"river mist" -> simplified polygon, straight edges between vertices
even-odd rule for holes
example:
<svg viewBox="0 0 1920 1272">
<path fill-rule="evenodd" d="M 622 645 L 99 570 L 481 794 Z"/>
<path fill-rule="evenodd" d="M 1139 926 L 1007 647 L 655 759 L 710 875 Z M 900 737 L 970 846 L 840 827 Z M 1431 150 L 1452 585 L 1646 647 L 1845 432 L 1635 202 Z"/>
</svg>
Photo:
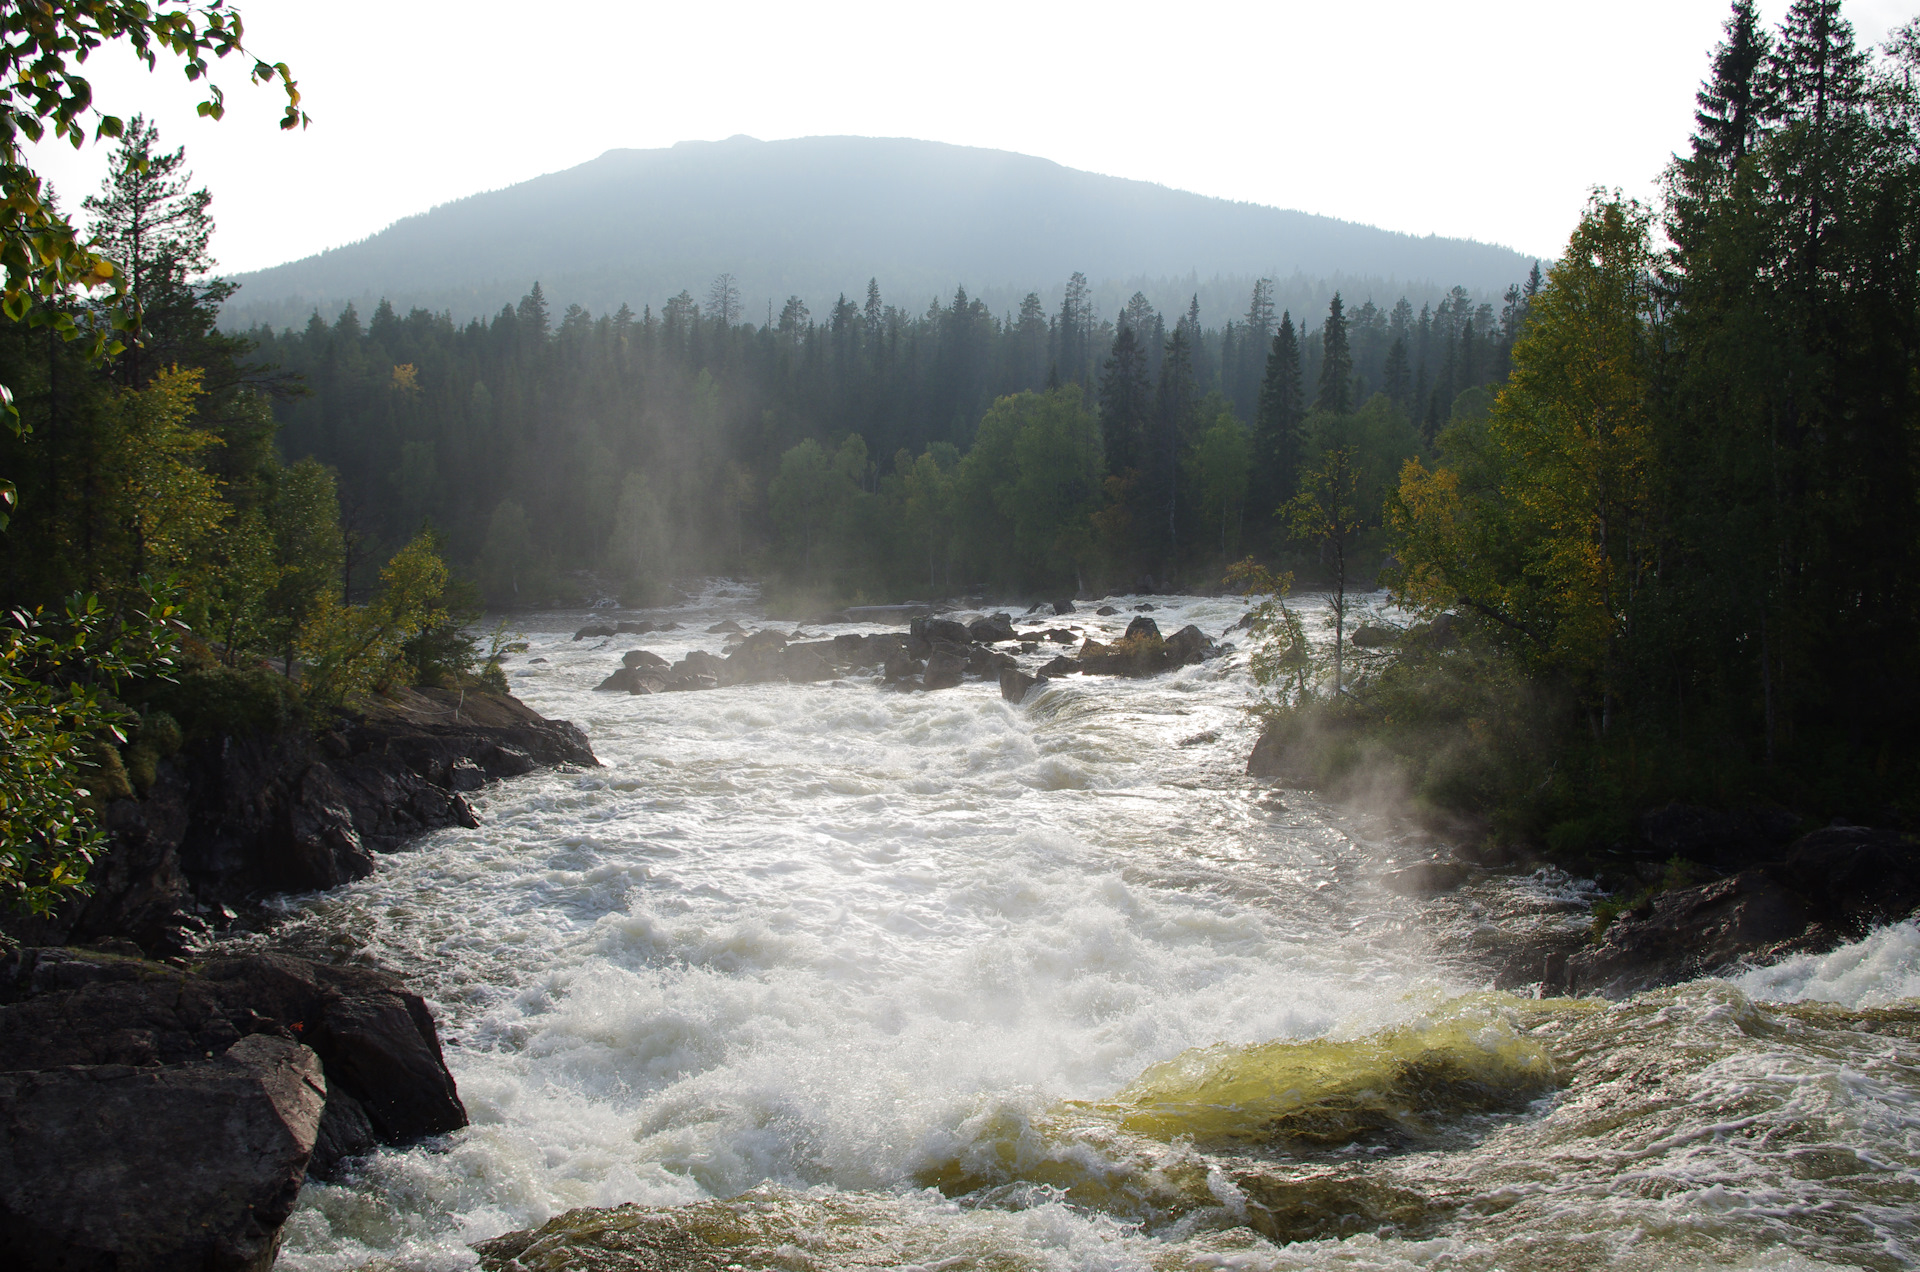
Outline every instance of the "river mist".
<svg viewBox="0 0 1920 1272">
<path fill-rule="evenodd" d="M 987 681 L 933 693 L 890 693 L 868 679 L 632 697 L 591 691 L 628 649 L 719 649 L 714 620 L 762 626 L 750 589 L 716 582 L 669 617 L 680 631 L 575 643 L 580 613 L 520 617 L 531 647 L 507 664 L 515 694 L 586 729 L 605 769 L 540 772 L 487 788 L 478 829 L 440 831 L 345 889 L 286 900 L 283 925 L 248 942 L 392 965 L 432 1001 L 473 1125 L 443 1141 L 377 1154 L 341 1183 L 307 1185 L 280 1258 L 286 1269 L 469 1267 L 475 1243 L 585 1207 L 622 1207 L 629 1230 L 712 1244 L 740 1267 L 1500 1269 L 1911 1266 L 1920 1246 L 1920 1005 L 1920 933 L 1906 923 L 1822 958 L 1642 995 L 1622 1004 L 1537 1000 L 1489 991 L 1475 932 L 1586 924 L 1583 884 L 1553 873 L 1481 879 L 1439 901 L 1397 895 L 1378 876 L 1435 849 L 1408 825 L 1244 777 L 1253 737 L 1244 649 L 1152 680 L 1056 680 L 1013 706 Z M 1244 612 L 1234 599 L 1152 598 L 1162 631 L 1192 622 L 1217 637 Z M 1130 597 L 1117 616 L 1047 619 L 1104 639 L 1132 618 Z"/>
</svg>

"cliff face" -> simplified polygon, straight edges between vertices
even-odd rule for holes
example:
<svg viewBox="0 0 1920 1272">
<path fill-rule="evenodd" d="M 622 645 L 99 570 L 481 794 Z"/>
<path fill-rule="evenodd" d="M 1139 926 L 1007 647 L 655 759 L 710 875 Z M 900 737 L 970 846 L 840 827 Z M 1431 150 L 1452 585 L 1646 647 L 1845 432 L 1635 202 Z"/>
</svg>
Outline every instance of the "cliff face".
<svg viewBox="0 0 1920 1272">
<path fill-rule="evenodd" d="M 424 689 L 382 699 L 317 738 L 308 729 L 202 738 L 162 762 L 144 798 L 115 800 L 105 812 L 112 845 L 90 872 L 93 893 L 46 920 L 8 921 L 9 934 L 26 945 L 80 944 L 119 938 L 156 957 L 178 954 L 209 929 L 208 916 L 262 894 L 326 889 L 371 873 L 375 853 L 396 851 L 415 835 L 448 826 L 479 824 L 465 796 L 493 781 L 560 764 L 598 765 L 582 732 L 568 722 L 547 720 L 511 696 L 486 692 Z"/>
</svg>

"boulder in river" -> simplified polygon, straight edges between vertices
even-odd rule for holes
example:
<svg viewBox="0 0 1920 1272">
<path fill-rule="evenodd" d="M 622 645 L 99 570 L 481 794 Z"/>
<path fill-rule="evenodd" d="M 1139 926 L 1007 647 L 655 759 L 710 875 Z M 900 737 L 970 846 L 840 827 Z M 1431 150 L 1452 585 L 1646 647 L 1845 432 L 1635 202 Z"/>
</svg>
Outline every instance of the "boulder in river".
<svg viewBox="0 0 1920 1272">
<path fill-rule="evenodd" d="M 744 631 L 738 623 L 731 619 L 724 619 L 710 626 L 706 629 L 709 634 L 740 633 Z"/>
<path fill-rule="evenodd" d="M 572 639 L 576 642 L 585 639 L 607 638 L 618 634 L 615 624 L 600 622 L 593 622 L 585 625 L 578 629 Z"/>
<path fill-rule="evenodd" d="M 1116 615 L 1120 612 L 1116 607 L 1110 604 L 1106 604 L 1101 606 L 1095 610 L 1096 615 L 1104 617 Z"/>
<path fill-rule="evenodd" d="M 1377 649 L 1391 647 L 1399 638 L 1401 633 L 1393 628 L 1378 624 L 1362 623 L 1355 627 L 1350 636 L 1350 642 L 1353 647 L 1359 649 Z"/>
<path fill-rule="evenodd" d="M 644 667 L 659 670 L 666 670 L 670 665 L 667 660 L 651 651 L 638 649 L 627 651 L 622 657 L 623 666 L 630 668 Z"/>
<path fill-rule="evenodd" d="M 1009 615 L 1005 613 L 996 613 L 990 616 L 978 619 L 967 625 L 968 636 L 974 643 L 991 644 L 1018 640 Z"/>
<path fill-rule="evenodd" d="M 944 641 L 955 645 L 964 646 L 972 642 L 972 635 L 967 626 L 957 620 L 940 618 L 918 618 L 911 621 L 909 636 L 924 641 L 930 645 L 938 641 Z"/>
<path fill-rule="evenodd" d="M 922 683 L 930 690 L 947 688 L 959 685 L 968 666 L 967 659 L 944 650 L 936 650 L 927 661 Z"/>
<path fill-rule="evenodd" d="M 1052 602 L 1052 610 L 1055 615 L 1066 615 L 1076 612 L 1076 608 L 1073 602 L 1067 599 L 1060 599 Z"/>
<path fill-rule="evenodd" d="M 1001 694 L 1004 700 L 1016 704 L 1021 703 L 1029 691 L 1041 682 L 1039 678 L 1024 672 L 1013 666 L 1001 668 L 999 675 L 999 683 Z"/>
<path fill-rule="evenodd" d="M 647 620 L 627 620 L 616 623 L 615 628 L 615 634 L 647 634 L 656 630 L 655 624 Z"/>
<path fill-rule="evenodd" d="M 1124 639 L 1131 640 L 1142 637 L 1147 637 L 1157 641 L 1161 639 L 1160 632 L 1156 622 L 1152 619 L 1144 617 L 1137 617 L 1129 623 L 1124 635 Z"/>
</svg>

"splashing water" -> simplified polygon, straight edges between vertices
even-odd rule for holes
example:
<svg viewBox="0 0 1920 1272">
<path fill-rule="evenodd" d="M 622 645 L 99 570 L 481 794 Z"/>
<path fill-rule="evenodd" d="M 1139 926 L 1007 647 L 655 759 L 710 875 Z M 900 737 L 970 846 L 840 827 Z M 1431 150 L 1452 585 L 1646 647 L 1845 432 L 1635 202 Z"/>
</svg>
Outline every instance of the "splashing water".
<svg viewBox="0 0 1920 1272">
<path fill-rule="evenodd" d="M 657 1266 L 1235 1269 L 1901 1268 L 1920 1261 L 1920 1009 L 1920 931 L 1906 923 L 1835 953 L 1601 1005 L 1485 993 L 1456 912 L 1393 894 L 1371 878 L 1429 847 L 1405 827 L 1245 780 L 1250 687 L 1240 653 L 1150 681 L 1056 681 L 1013 707 L 987 682 L 931 694 L 892 694 L 863 679 L 641 697 L 590 692 L 626 649 L 718 649 L 703 628 L 724 616 L 754 627 L 751 592 L 720 583 L 670 616 L 685 630 L 600 643 L 570 640 L 579 614 L 526 618 L 532 649 L 509 668 L 516 694 L 587 729 L 604 770 L 537 773 L 487 789 L 480 829 L 440 831 L 349 888 L 288 901 L 275 945 L 395 966 L 430 998 L 474 1125 L 442 1141 L 377 1154 L 347 1180 L 305 1188 L 280 1260 L 291 1269 L 471 1267 L 475 1242 L 550 1223 L 521 1266 L 580 1267 L 579 1249 L 645 1245 Z M 1243 612 L 1233 601 L 1152 597 L 1163 631 L 1191 622 L 1218 636 Z M 1502 884 L 1543 923 L 1578 907 L 1573 883 L 1548 876 Z M 1133 616 L 1045 619 L 1107 640 Z"/>
</svg>

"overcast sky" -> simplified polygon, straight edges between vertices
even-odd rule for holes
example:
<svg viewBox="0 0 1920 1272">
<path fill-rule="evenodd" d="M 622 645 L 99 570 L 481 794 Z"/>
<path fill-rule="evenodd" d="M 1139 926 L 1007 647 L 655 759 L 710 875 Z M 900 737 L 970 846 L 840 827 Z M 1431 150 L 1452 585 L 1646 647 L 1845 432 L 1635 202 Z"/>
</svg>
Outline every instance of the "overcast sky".
<svg viewBox="0 0 1920 1272">
<path fill-rule="evenodd" d="M 1644 195 L 1691 129 L 1692 97 L 1729 6 L 1722 0 L 1500 0 L 1186 4 L 981 2 L 965 5 L 562 0 L 535 6 L 479 0 L 239 0 L 252 48 L 293 67 L 314 122 L 304 134 L 277 131 L 277 90 L 249 87 L 238 63 L 218 67 L 230 110 L 219 124 L 193 116 L 194 95 L 174 65 L 150 76 L 127 56 L 98 55 L 89 65 L 97 102 L 117 114 L 147 113 L 215 195 L 216 253 L 227 272 L 259 268 L 357 240 L 433 205 L 575 165 L 616 147 L 648 148 L 742 133 L 769 140 L 823 134 L 902 136 L 1018 151 L 1088 170 L 1418 233 L 1469 237 L 1554 256 L 1594 184 Z M 106 149 L 42 149 L 39 161 L 71 208 L 100 182 Z M 1863 43 L 1877 44 L 1920 6 L 1920 0 L 1851 0 L 1846 9 Z M 1762 11 L 1777 21 L 1787 0 L 1768 0 Z"/>
</svg>

